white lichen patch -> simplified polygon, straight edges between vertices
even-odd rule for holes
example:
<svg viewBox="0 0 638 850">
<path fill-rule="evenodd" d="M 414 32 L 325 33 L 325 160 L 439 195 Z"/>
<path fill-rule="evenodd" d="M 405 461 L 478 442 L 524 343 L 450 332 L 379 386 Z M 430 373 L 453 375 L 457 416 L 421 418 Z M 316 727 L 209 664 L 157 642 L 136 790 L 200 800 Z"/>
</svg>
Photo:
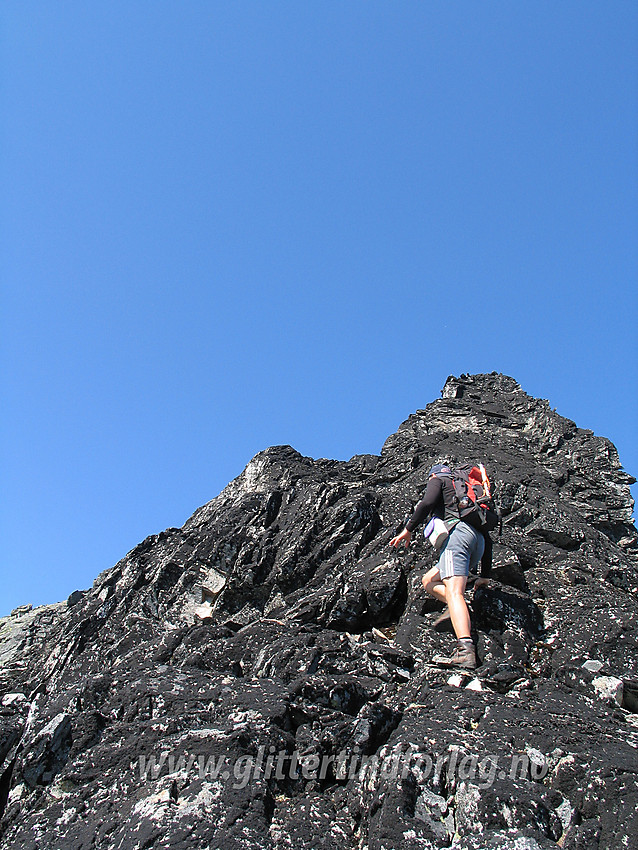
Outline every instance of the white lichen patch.
<svg viewBox="0 0 638 850">
<path fill-rule="evenodd" d="M 222 783 L 216 782 L 214 783 L 204 783 L 203 786 L 196 795 L 192 798 L 185 796 L 179 798 L 174 808 L 174 815 L 179 818 L 201 818 L 214 812 L 217 810 L 217 802 L 221 796 L 223 791 Z"/>
<path fill-rule="evenodd" d="M 212 727 L 205 727 L 207 728 L 191 729 L 184 733 L 175 739 L 175 747 L 178 747 L 182 744 L 192 739 L 201 740 L 211 739 L 221 741 L 227 740 L 229 736 L 224 730 Z"/>
<path fill-rule="evenodd" d="M 254 710 L 250 709 L 245 711 L 239 711 L 229 714 L 228 719 L 233 725 L 233 729 L 238 729 L 249 725 L 250 723 L 258 721 L 262 719 L 262 715 Z"/>
<path fill-rule="evenodd" d="M 8 799 L 8 805 L 20 801 L 27 794 L 27 789 L 24 783 L 20 783 L 14 788 L 9 792 Z"/>
<path fill-rule="evenodd" d="M 2 706 L 7 707 L 15 704 L 19 704 L 25 702 L 28 698 L 22 693 L 6 693 L 2 699 Z"/>
<path fill-rule="evenodd" d="M 168 808 L 172 805 L 170 799 L 169 789 L 165 789 L 160 792 L 149 796 L 138 801 L 133 808 L 133 814 L 143 818 L 149 818 L 156 822 L 161 822 L 165 816 Z"/>
<path fill-rule="evenodd" d="M 555 809 L 556 813 L 560 819 L 564 833 L 566 832 L 571 823 L 574 812 L 574 808 L 567 799 L 564 799 L 562 803 Z"/>
<path fill-rule="evenodd" d="M 57 781 L 49 787 L 48 794 L 53 798 L 58 800 L 68 796 L 76 790 L 76 784 L 69 780 L 62 779 Z"/>
<path fill-rule="evenodd" d="M 598 696 L 605 701 L 612 701 L 621 706 L 623 698 L 623 680 L 616 677 L 606 676 L 601 676 L 593 680 L 592 684 Z"/>
<path fill-rule="evenodd" d="M 77 815 L 78 809 L 73 807 L 68 809 L 64 811 L 61 817 L 56 821 L 56 825 L 60 826 L 64 826 L 70 823 L 74 820 Z"/>
</svg>

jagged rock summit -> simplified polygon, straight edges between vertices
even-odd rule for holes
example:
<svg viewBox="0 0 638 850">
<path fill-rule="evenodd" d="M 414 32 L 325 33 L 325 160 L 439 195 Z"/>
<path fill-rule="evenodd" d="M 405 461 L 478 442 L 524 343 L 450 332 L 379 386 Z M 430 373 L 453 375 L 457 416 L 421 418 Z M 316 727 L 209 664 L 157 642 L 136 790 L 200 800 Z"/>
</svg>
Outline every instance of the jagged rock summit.
<svg viewBox="0 0 638 850">
<path fill-rule="evenodd" d="M 360 455 L 347 462 L 309 459 L 287 446 L 270 447 L 253 458 L 241 475 L 179 528 L 152 535 L 65 604 L 18 610 L 0 622 L 0 836 L 3 847 L 25 850 L 147 848 L 348 848 L 519 848 L 634 848 L 638 831 L 638 546 L 629 485 L 613 444 L 555 413 L 545 401 L 531 398 L 509 377 L 495 374 L 449 377 L 440 399 L 411 415 L 385 443 L 379 456 Z M 432 462 L 483 459 L 496 482 L 504 529 L 495 538 L 493 579 L 470 595 L 482 666 L 473 674 L 441 670 L 429 661 L 450 646 L 450 637 L 431 628 L 442 606 L 425 595 L 419 580 L 434 556 L 421 537 L 403 554 L 388 547 L 425 485 L 425 475 Z"/>
</svg>

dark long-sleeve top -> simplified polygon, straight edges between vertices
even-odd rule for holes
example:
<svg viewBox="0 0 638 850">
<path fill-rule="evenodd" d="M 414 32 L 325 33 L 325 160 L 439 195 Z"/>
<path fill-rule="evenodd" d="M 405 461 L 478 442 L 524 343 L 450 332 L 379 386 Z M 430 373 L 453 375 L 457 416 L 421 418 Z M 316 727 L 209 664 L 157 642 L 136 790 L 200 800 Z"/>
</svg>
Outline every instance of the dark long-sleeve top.
<svg viewBox="0 0 638 850">
<path fill-rule="evenodd" d="M 458 513 L 454 511 L 455 503 L 453 486 L 444 486 L 443 480 L 437 477 L 432 477 L 428 482 L 426 490 L 422 498 L 417 505 L 412 516 L 405 527 L 411 532 L 421 523 L 434 514 L 442 519 L 447 519 L 451 516 L 458 517 Z"/>
</svg>

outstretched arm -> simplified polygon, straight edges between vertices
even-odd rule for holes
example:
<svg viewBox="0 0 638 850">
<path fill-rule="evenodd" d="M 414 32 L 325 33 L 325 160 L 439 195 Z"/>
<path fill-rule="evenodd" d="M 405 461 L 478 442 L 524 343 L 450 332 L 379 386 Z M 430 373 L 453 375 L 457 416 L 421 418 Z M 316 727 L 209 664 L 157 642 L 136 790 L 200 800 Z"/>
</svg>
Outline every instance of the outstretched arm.
<svg viewBox="0 0 638 850">
<path fill-rule="evenodd" d="M 407 548 L 410 542 L 411 537 L 411 533 L 406 527 L 400 534 L 396 536 L 390 541 L 390 545 L 399 548 L 402 542 L 404 541 Z"/>
<path fill-rule="evenodd" d="M 399 548 L 402 542 L 405 542 L 406 548 L 409 544 L 411 539 L 412 531 L 425 519 L 433 512 L 441 497 L 442 485 L 439 479 L 432 477 L 429 481 L 424 496 L 417 505 L 412 516 L 408 522 L 404 530 L 390 541 L 390 545 Z"/>
</svg>

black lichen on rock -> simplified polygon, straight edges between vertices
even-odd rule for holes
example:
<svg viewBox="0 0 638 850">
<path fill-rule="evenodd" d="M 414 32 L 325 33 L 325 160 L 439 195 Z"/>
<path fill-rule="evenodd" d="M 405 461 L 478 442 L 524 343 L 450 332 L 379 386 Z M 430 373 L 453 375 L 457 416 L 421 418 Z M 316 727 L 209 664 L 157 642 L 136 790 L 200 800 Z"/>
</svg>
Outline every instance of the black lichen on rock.
<svg viewBox="0 0 638 850">
<path fill-rule="evenodd" d="M 553 412 L 546 401 L 530 398 L 511 377 L 496 374 L 449 377 L 440 399 L 411 415 L 385 443 L 379 456 L 361 455 L 344 462 L 306 458 L 287 445 L 260 452 L 234 481 L 182 526 L 148 538 L 98 578 L 91 589 L 55 606 L 18 609 L 0 623 L 0 838 L 4 847 L 23 848 L 344 848 L 468 848 L 629 848 L 638 833 L 638 624 L 638 547 L 629 486 L 635 480 L 622 470 L 614 445 Z M 495 535 L 493 581 L 470 594 L 482 665 L 475 675 L 438 669 L 429 660 L 451 642 L 430 627 L 441 606 L 425 595 L 419 580 L 434 558 L 420 537 L 401 555 L 387 545 L 422 492 L 432 462 L 482 459 L 494 477 L 503 518 L 502 536 Z"/>
</svg>

